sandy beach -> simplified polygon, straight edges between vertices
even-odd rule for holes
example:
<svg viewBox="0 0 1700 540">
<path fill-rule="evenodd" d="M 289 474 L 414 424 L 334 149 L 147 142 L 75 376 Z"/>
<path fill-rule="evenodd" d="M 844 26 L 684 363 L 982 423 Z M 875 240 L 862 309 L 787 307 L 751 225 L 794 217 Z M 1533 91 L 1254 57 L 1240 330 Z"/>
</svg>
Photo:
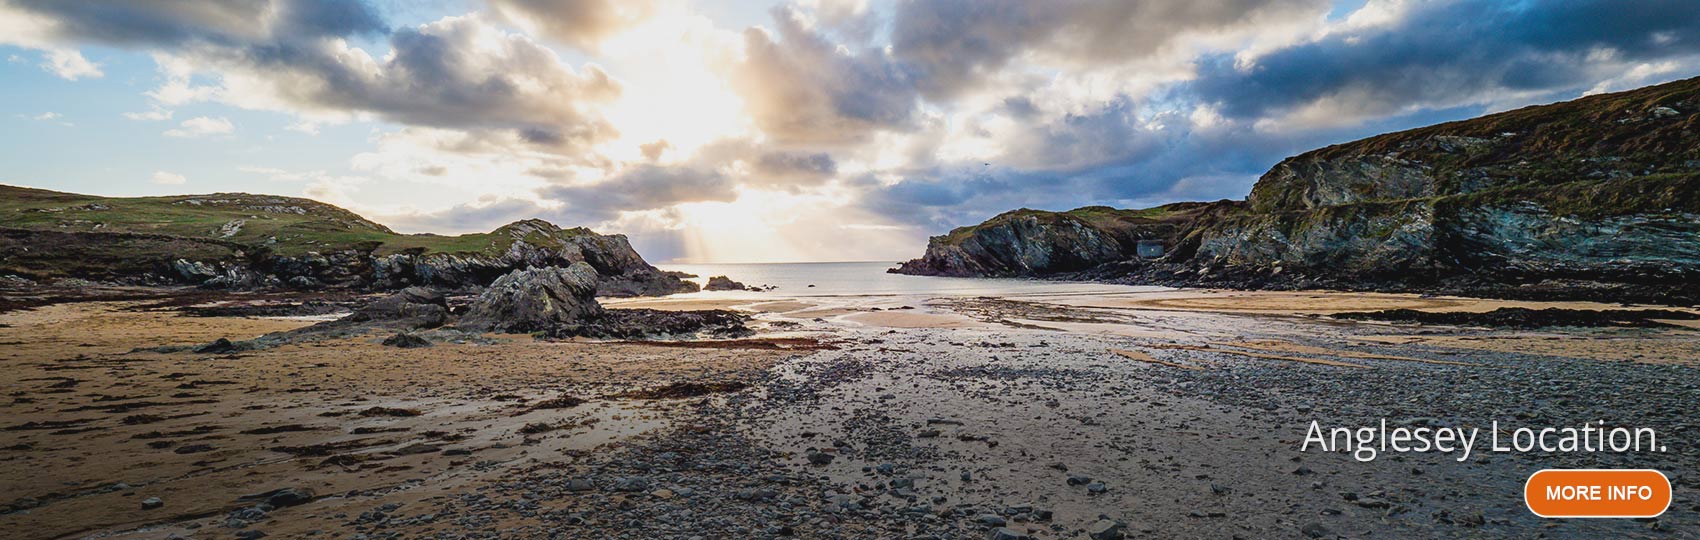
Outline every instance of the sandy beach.
<svg viewBox="0 0 1700 540">
<path fill-rule="evenodd" d="M 71 302 L 0 313 L 5 425 L 0 428 L 0 527 L 16 538 L 229 538 L 260 531 L 271 537 L 370 538 L 584 535 L 645 537 L 984 538 L 993 523 L 1039 538 L 1077 538 L 1109 520 L 1136 536 L 1293 537 L 1321 528 L 1345 536 L 1417 536 L 1678 537 L 1700 529 L 1688 474 L 1697 462 L 1686 404 L 1693 404 L 1700 333 L 1690 327 L 1517 329 L 1340 321 L 1322 314 L 1392 308 L 1475 312 L 1547 304 L 1404 295 L 1166 290 L 1151 292 L 945 296 L 669 298 L 608 301 L 612 308 L 741 309 L 757 318 L 753 338 L 693 344 L 551 340 L 492 334 L 415 350 L 382 346 L 378 334 L 222 354 L 137 350 L 255 336 L 312 324 L 302 317 L 203 317 L 154 300 Z M 1475 426 L 1492 419 L 1534 418 L 1560 423 L 1613 419 L 1653 425 L 1675 446 L 1666 454 L 1564 456 L 1565 466 L 1632 464 L 1670 471 L 1680 490 L 1676 507 L 1655 522 L 1593 521 L 1542 523 L 1522 510 L 1514 488 L 1531 469 L 1554 465 L 1525 456 L 1485 456 L 1464 465 L 1425 455 L 1364 464 L 1338 454 L 1297 452 L 1294 443 L 1308 420 L 1359 421 L 1381 416 Z M 1633 391 L 1649 397 L 1610 405 L 1561 400 L 1577 393 Z M 1550 307 L 1617 310 L 1623 306 L 1565 303 Z"/>
</svg>

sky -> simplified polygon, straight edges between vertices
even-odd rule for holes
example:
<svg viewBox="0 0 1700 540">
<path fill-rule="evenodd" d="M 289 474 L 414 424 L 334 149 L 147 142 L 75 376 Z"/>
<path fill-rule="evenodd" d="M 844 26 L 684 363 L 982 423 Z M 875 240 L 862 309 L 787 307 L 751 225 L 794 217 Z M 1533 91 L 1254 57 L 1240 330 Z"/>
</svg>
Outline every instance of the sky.
<svg viewBox="0 0 1700 540">
<path fill-rule="evenodd" d="M 1090 205 L 1142 208 L 1176 201 L 1243 198 L 1260 175 L 1285 156 L 1370 135 L 1700 75 L 1700 2 L 1689 0 L 1254 0 L 1136 1 L 876 0 L 701 1 L 677 0 L 0 0 L 0 183 L 115 197 L 241 191 L 309 197 L 353 210 L 402 232 L 477 233 L 526 217 L 627 235 L 647 260 L 688 262 L 893 261 L 920 256 L 928 237 L 1019 207 L 1061 210 Z"/>
</svg>

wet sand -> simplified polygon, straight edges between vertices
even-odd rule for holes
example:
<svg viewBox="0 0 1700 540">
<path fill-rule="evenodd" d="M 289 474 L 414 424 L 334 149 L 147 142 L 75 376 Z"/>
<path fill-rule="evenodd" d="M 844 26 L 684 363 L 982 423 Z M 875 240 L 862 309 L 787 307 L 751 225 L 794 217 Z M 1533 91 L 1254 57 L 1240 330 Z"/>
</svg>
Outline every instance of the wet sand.
<svg viewBox="0 0 1700 540">
<path fill-rule="evenodd" d="M 1700 332 L 1686 328 L 1504 330 L 1336 321 L 1315 315 L 1373 309 L 1478 310 L 1547 304 L 1391 295 L 1163 291 L 1133 294 L 1036 294 L 1001 297 L 695 298 L 610 301 L 610 307 L 745 309 L 759 320 L 757 337 L 713 345 L 539 341 L 526 336 L 495 336 L 419 349 L 384 347 L 374 335 L 231 354 L 131 352 L 134 348 L 245 338 L 311 323 L 295 319 L 185 316 L 171 309 L 137 310 L 147 302 L 80 302 L 0 313 L 0 494 L 0 530 L 8 538 L 230 538 L 256 530 L 273 537 L 500 537 L 764 538 L 986 538 L 996 526 L 1039 539 L 1077 538 L 1107 518 L 1133 537 L 1357 537 L 1688 537 L 1700 532 L 1700 503 L 1693 498 L 1700 433 L 1687 417 L 1700 397 Z M 1630 455 L 1484 456 L 1463 464 L 1424 454 L 1359 464 L 1345 455 L 1295 451 L 1306 422 L 1363 423 L 1382 417 L 1479 426 L 1491 420 L 1567 425 L 1600 420 L 1658 428 L 1674 452 Z M 1657 467 L 1677 482 L 1678 502 L 1654 523 L 1613 520 L 1543 521 L 1523 511 L 1517 489 L 1530 471 L 1555 467 Z M 241 498 L 281 488 L 312 490 L 311 500 L 280 508 Z M 682 382 L 723 393 L 664 400 Z"/>
</svg>

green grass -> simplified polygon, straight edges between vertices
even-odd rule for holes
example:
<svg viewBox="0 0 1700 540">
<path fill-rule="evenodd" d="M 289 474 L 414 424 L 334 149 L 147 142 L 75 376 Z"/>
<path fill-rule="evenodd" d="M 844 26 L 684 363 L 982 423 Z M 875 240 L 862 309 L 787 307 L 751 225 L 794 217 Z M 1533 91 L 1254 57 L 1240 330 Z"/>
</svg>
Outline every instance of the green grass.
<svg viewBox="0 0 1700 540">
<path fill-rule="evenodd" d="M 298 255 L 313 251 L 328 252 L 349 249 L 372 250 L 379 254 L 403 253 L 499 253 L 506 250 L 514 240 L 503 231 L 452 236 L 400 234 L 342 208 L 307 199 L 245 194 L 226 194 L 125 198 L 102 197 L 0 185 L 0 227 L 75 232 L 128 232 L 161 234 L 191 238 L 220 239 L 266 249 L 280 255 Z M 229 237 L 222 236 L 220 228 L 241 219 L 241 228 Z"/>
</svg>

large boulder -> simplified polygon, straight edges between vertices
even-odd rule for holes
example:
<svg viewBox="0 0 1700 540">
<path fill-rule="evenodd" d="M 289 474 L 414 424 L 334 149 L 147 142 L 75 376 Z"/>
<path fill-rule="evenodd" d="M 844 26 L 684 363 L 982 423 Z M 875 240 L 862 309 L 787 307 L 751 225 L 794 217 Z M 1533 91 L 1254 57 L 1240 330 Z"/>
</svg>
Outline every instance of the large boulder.
<svg viewBox="0 0 1700 540">
<path fill-rule="evenodd" d="M 702 290 L 709 291 L 726 291 L 731 290 L 735 291 L 750 290 L 760 290 L 748 286 L 743 283 L 731 280 L 728 276 L 713 276 L 708 279 L 707 283 Z"/>
<path fill-rule="evenodd" d="M 439 292 L 428 287 L 407 287 L 401 291 L 381 298 L 362 307 L 343 319 L 343 321 L 359 323 L 377 323 L 381 325 L 411 328 L 432 328 L 440 326 L 447 321 L 449 312 L 445 297 Z"/>
<path fill-rule="evenodd" d="M 532 267 L 511 272 L 497 279 L 474 302 L 457 326 L 462 329 L 491 332 L 522 333 L 548 330 L 563 324 L 570 324 L 601 316 L 604 312 L 595 299 L 600 276 L 592 266 L 582 261 L 567 267 Z"/>
</svg>

